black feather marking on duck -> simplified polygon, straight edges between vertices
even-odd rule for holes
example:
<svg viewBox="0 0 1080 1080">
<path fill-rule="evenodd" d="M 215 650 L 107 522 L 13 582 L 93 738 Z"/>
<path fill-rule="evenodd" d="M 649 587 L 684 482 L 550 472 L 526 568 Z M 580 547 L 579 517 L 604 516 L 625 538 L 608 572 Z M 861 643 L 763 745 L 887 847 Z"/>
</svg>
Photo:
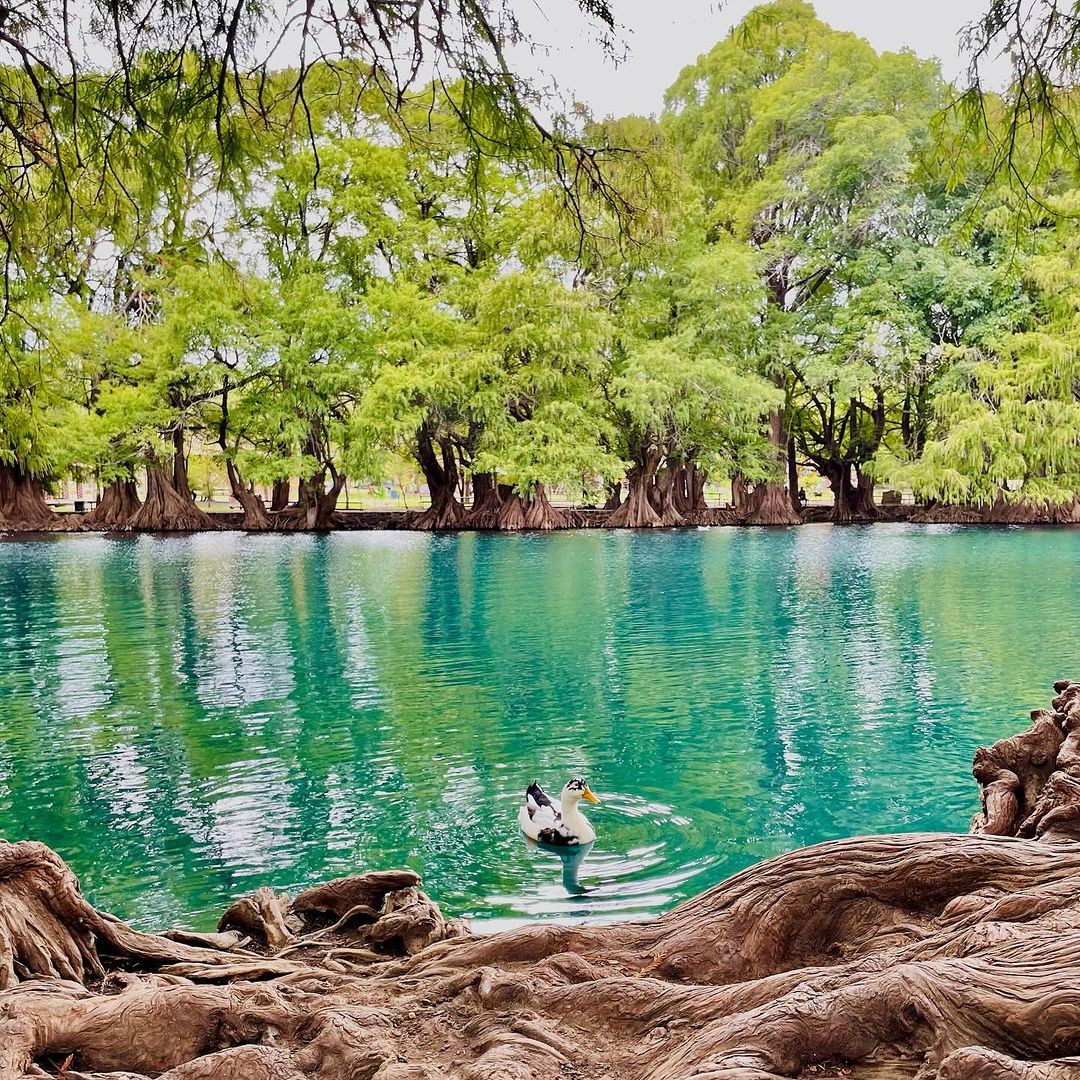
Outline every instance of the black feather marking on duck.
<svg viewBox="0 0 1080 1080">
<path fill-rule="evenodd" d="M 549 828 L 540 831 L 537 838 L 539 842 L 554 846 L 565 846 L 576 845 L 578 841 L 577 835 L 560 832 L 556 829 Z"/>
<path fill-rule="evenodd" d="M 537 782 L 533 781 L 527 789 L 526 793 L 527 799 L 530 798 L 539 806 L 553 806 L 552 801 Z"/>
</svg>

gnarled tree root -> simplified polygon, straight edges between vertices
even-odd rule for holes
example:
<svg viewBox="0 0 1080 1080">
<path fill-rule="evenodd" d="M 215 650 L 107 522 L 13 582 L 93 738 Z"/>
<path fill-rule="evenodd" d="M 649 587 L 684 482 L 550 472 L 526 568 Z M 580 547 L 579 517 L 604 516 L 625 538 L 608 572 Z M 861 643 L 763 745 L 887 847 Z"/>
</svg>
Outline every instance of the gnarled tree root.
<svg viewBox="0 0 1080 1080">
<path fill-rule="evenodd" d="M 1080 1074 L 1080 851 L 1070 835 L 1080 783 L 1080 684 L 1062 682 L 1051 710 L 1036 712 L 1031 730 L 978 752 L 974 771 L 983 787 L 984 808 L 971 835 L 916 834 L 845 839 L 791 852 L 749 868 L 650 923 L 571 927 L 542 922 L 487 937 L 472 937 L 460 923 L 445 921 L 408 870 L 343 878 L 289 897 L 266 889 L 231 906 L 218 933 L 141 934 L 87 904 L 63 861 L 39 843 L 0 844 L 0 1080 L 61 1074 L 72 1080 L 339 1080 L 536 1080 L 553 1077 L 704 1080 L 847 1075 L 902 1080 L 1075 1080 Z"/>
</svg>

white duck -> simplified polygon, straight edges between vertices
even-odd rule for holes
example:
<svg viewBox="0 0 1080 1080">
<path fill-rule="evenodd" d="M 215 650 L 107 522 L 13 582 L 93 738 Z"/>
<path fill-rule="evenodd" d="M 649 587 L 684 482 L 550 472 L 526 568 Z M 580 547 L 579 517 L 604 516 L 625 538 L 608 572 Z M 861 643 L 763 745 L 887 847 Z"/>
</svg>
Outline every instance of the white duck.
<svg viewBox="0 0 1080 1080">
<path fill-rule="evenodd" d="M 584 845 L 596 839 L 595 831 L 579 809 L 579 803 L 583 799 L 592 804 L 599 804 L 600 800 L 592 793 L 586 780 L 573 777 L 562 790 L 559 810 L 536 781 L 527 788 L 525 802 L 519 812 L 519 826 L 526 836 L 533 840 L 550 845 Z"/>
</svg>

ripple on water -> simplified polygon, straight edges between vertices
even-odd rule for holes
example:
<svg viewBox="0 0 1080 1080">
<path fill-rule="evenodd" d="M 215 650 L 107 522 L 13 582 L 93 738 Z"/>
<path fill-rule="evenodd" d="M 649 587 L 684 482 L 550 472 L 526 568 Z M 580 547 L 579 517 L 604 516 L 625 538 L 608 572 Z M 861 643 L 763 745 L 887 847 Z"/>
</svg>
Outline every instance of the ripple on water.
<svg viewBox="0 0 1080 1080">
<path fill-rule="evenodd" d="M 1080 615 L 1054 601 L 1077 581 L 1080 535 L 1068 530 L 980 530 L 897 526 L 862 529 L 743 530 L 434 537 L 406 533 L 110 539 L 82 536 L 0 543 L 0 835 L 43 839 L 72 861 L 92 899 L 145 926 L 184 921 L 208 927 L 229 898 L 264 882 L 288 890 L 359 869 L 411 865 L 447 910 L 472 914 L 488 928 L 538 917 L 579 920 L 649 917 L 754 861 L 794 847 L 852 833 L 965 828 L 978 799 L 968 771 L 974 747 L 1014 730 L 1058 676 L 1072 674 Z M 605 804 L 589 811 L 599 838 L 569 879 L 560 855 L 525 844 L 516 827 L 517 803 L 534 777 L 555 791 L 575 773 L 588 776 Z"/>
</svg>

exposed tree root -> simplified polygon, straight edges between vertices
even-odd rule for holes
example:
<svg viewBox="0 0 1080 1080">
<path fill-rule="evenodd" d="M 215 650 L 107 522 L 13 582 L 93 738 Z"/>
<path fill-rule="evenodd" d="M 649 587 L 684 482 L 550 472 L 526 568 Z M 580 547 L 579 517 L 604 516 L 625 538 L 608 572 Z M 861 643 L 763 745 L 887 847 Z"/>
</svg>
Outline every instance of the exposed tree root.
<svg viewBox="0 0 1080 1080">
<path fill-rule="evenodd" d="M 790 496 L 785 485 L 781 483 L 763 483 L 756 486 L 746 499 L 742 513 L 745 524 L 769 526 L 787 526 L 801 524 L 801 516 L 793 507 Z"/>
<path fill-rule="evenodd" d="M 986 513 L 985 509 L 969 506 L 960 506 L 943 504 L 933 501 L 912 515 L 909 520 L 916 524 L 985 524 Z"/>
<path fill-rule="evenodd" d="M 83 518 L 82 524 L 90 528 L 112 531 L 127 529 L 142 505 L 135 480 L 130 478 L 115 480 L 108 484 L 95 509 Z"/>
<path fill-rule="evenodd" d="M 501 504 L 495 517 L 495 527 L 503 531 L 519 531 L 523 530 L 546 531 L 570 528 L 572 523 L 569 516 L 552 505 L 542 484 L 538 484 L 532 495 L 523 498 L 511 489 L 504 489 Z"/>
<path fill-rule="evenodd" d="M 25 473 L 18 466 L 0 463 L 0 531 L 36 531 L 62 529 L 70 527 L 61 516 L 54 513 L 47 504 L 43 486 L 40 480 Z"/>
<path fill-rule="evenodd" d="M 498 529 L 498 516 L 504 500 L 511 494 L 512 489 L 504 485 L 499 485 L 493 475 L 485 473 L 474 476 L 473 487 L 474 494 L 472 506 L 466 518 L 467 528 L 482 530 Z"/>
<path fill-rule="evenodd" d="M 142 505 L 129 521 L 129 528 L 141 531 L 189 531 L 212 530 L 216 528 L 216 524 L 210 516 L 177 491 L 169 477 L 157 466 L 148 466 L 146 471 L 147 481 L 146 497 Z"/>
<path fill-rule="evenodd" d="M 837 1074 L 870 1080 L 1075 1080 L 1080 1071 L 1080 845 L 1071 840 L 1080 802 L 1080 684 L 1061 682 L 1051 709 L 1035 712 L 1030 730 L 977 752 L 974 770 L 984 792 L 973 835 L 918 834 L 844 839 L 789 853 L 749 868 L 651 923 L 572 927 L 540 922 L 494 936 L 472 937 L 460 923 L 445 921 L 408 870 L 339 879 L 289 898 L 266 889 L 233 905 L 217 934 L 142 935 L 89 906 L 62 860 L 41 844 L 0 844 L 0 1080 L 61 1075 L 73 1080 L 513 1080 L 626 1078 L 630 1080 L 761 1080 Z"/>
</svg>

